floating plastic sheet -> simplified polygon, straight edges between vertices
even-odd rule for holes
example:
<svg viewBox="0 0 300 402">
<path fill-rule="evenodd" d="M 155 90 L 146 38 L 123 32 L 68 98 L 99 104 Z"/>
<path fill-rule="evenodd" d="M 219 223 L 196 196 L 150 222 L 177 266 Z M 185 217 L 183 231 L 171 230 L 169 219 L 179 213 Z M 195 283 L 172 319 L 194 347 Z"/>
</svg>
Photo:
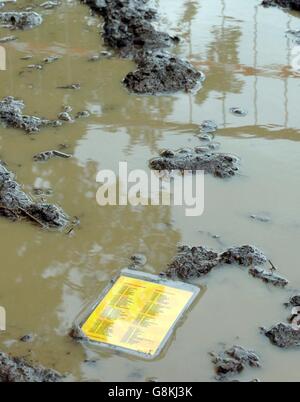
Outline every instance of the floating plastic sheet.
<svg viewBox="0 0 300 402">
<path fill-rule="evenodd" d="M 126 269 L 107 287 L 99 299 L 83 313 L 75 325 L 77 335 L 84 340 L 103 346 L 126 352 L 150 359 L 157 357 L 173 332 L 177 323 L 201 291 L 200 287 L 181 282 L 167 280 L 160 277 Z"/>
</svg>

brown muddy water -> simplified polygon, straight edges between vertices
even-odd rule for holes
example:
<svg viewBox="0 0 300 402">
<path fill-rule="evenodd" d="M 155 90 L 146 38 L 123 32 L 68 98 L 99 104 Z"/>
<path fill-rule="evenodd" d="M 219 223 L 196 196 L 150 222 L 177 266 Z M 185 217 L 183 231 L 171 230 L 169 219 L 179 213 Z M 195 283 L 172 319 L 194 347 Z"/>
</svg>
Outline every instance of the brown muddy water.
<svg viewBox="0 0 300 402">
<path fill-rule="evenodd" d="M 59 128 L 46 128 L 36 135 L 26 135 L 22 131 L 0 127 L 0 156 L 17 175 L 17 179 L 30 194 L 34 187 L 52 188 L 53 194 L 46 200 L 60 204 L 69 214 L 80 217 L 81 224 L 73 236 L 43 231 L 27 222 L 13 223 L 0 218 L 1 244 L 0 302 L 7 310 L 7 331 L 0 336 L 0 350 L 23 356 L 70 375 L 72 380 L 137 381 L 153 378 L 163 381 L 213 381 L 215 373 L 207 352 L 237 343 L 256 350 L 261 357 L 263 369 L 246 370 L 241 380 L 259 378 L 263 381 L 300 381 L 300 362 L 298 350 L 283 351 L 273 346 L 259 332 L 258 328 L 284 320 L 288 314 L 281 304 L 289 297 L 290 291 L 271 288 L 233 266 L 214 272 L 198 283 L 208 286 L 205 295 L 194 307 L 172 341 L 171 345 L 158 360 L 150 362 L 118 355 L 76 343 L 67 336 L 74 319 L 84 304 L 96 297 L 109 279 L 128 263 L 128 258 L 135 252 L 146 254 L 148 261 L 145 270 L 152 273 L 161 273 L 174 254 L 178 243 L 201 244 L 220 250 L 233 245 L 254 244 L 264 250 L 283 276 L 290 280 L 290 289 L 300 289 L 299 243 L 300 227 L 299 207 L 300 191 L 300 158 L 299 76 L 292 70 L 293 44 L 285 35 L 286 29 L 300 29 L 300 16 L 277 9 L 262 9 L 257 0 L 204 0 L 198 1 L 163 0 L 155 2 L 163 16 L 158 25 L 179 35 L 183 40 L 174 51 L 190 60 L 206 74 L 207 78 L 202 90 L 195 94 L 177 94 L 172 96 L 140 97 L 127 94 L 120 81 L 133 67 L 132 62 L 118 58 L 89 62 L 88 58 L 104 48 L 99 34 L 101 20 L 90 16 L 89 8 L 74 1 L 65 1 L 56 9 L 47 11 L 37 8 L 45 18 L 43 24 L 34 30 L 12 32 L 2 27 L 0 37 L 16 35 L 18 39 L 4 45 L 7 52 L 7 71 L 1 71 L 0 98 L 11 95 L 25 100 L 26 113 L 55 118 L 64 105 L 72 105 L 74 112 L 87 109 L 93 113 L 90 117 Z M 95 197 L 97 186 L 95 178 L 99 169 L 117 169 L 118 161 L 128 161 L 130 168 L 148 169 L 148 160 L 162 148 L 175 148 L 200 145 L 200 140 L 195 137 L 200 123 L 207 119 L 216 120 L 220 127 L 215 140 L 221 144 L 221 150 L 239 155 L 242 161 L 240 175 L 225 181 L 207 176 L 205 184 L 205 214 L 198 218 L 186 218 L 182 207 L 98 207 Z M 75 158 L 68 160 L 55 159 L 45 163 L 33 163 L 32 156 L 38 152 L 56 148 L 64 143 Z M 61 55 L 61 59 L 39 71 L 20 71 L 50 55 Z M 228 110 L 237 105 L 250 111 L 246 117 L 234 117 Z M 80 82 L 82 88 L 77 91 L 57 89 L 55 87 Z M 251 214 L 270 215 L 270 222 L 264 223 L 252 220 Z M 36 335 L 33 343 L 22 343 L 17 340 L 28 332 Z M 33 55 L 31 60 L 20 60 L 27 55 Z M 18 7 L 31 2 L 18 1 Z"/>
</svg>

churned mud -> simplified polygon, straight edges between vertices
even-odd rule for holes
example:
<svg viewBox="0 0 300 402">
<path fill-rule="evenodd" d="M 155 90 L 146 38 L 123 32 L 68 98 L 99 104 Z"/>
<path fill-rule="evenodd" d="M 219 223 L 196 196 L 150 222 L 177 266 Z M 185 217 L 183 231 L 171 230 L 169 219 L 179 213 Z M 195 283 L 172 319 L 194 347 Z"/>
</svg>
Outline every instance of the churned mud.
<svg viewBox="0 0 300 402">
<path fill-rule="evenodd" d="M 35 12 L 23 12 L 12 11 L 8 12 L 1 12 L 0 15 L 0 24 L 4 25 L 11 29 L 27 29 L 36 27 L 40 25 L 43 21 L 42 17 L 37 13 Z"/>
<path fill-rule="evenodd" d="M 217 379 L 222 381 L 226 379 L 228 376 L 240 374 L 247 366 L 257 368 L 261 367 L 259 358 L 257 354 L 253 351 L 247 350 L 240 346 L 234 346 L 230 349 L 226 350 L 219 353 L 211 353 L 212 358 L 212 362 L 215 367 L 215 371 L 217 375 Z"/>
<path fill-rule="evenodd" d="M 198 71 L 187 61 L 185 61 L 163 50 L 175 43 L 179 42 L 179 37 L 172 37 L 167 33 L 158 31 L 152 23 L 157 19 L 157 14 L 154 9 L 147 7 L 148 0 L 126 0 L 122 1 L 116 0 L 85 0 L 84 2 L 104 18 L 103 38 L 106 45 L 114 49 L 119 53 L 121 57 L 131 58 L 138 64 L 138 69 L 134 72 L 129 73 L 124 80 L 125 87 L 130 91 L 139 94 L 146 94 L 169 93 L 180 91 L 190 91 L 199 86 L 204 77 L 203 74 Z"/>
<path fill-rule="evenodd" d="M 9 355 L 0 352 L 0 383 L 34 382 L 60 382 L 63 380 L 63 376 L 57 372 L 53 370 L 45 368 L 40 365 L 34 365 L 21 358 L 11 357 Z"/>
<path fill-rule="evenodd" d="M 255 267 L 260 266 L 268 262 L 267 258 L 262 251 L 253 246 L 247 245 L 239 247 L 231 248 L 222 253 L 218 253 L 202 246 L 196 247 L 190 247 L 185 245 L 178 248 L 178 253 L 173 260 L 168 266 L 166 273 L 167 276 L 172 278 L 176 277 L 185 280 L 202 277 L 206 275 L 215 268 L 223 266 L 227 264 L 236 264 L 245 268 L 249 268 L 249 272 L 253 277 L 258 278 L 274 286 L 281 287 L 285 287 L 288 283 L 288 281 L 274 273 L 272 270 L 268 271 Z"/>
<path fill-rule="evenodd" d="M 0 215 L 4 216 L 13 220 L 25 219 L 34 222 L 47 229 L 63 229 L 69 224 L 69 218 L 62 209 L 55 205 L 43 203 L 35 203 L 27 194 L 22 191 L 21 187 L 14 179 L 12 173 L 8 171 L 4 165 L 0 161 Z"/>
<path fill-rule="evenodd" d="M 293 10 L 300 11 L 300 0 L 263 0 L 262 5 L 266 7 L 273 6 L 279 6 L 285 8 L 289 8 Z"/>
<path fill-rule="evenodd" d="M 233 176 L 238 172 L 239 160 L 237 157 L 227 154 L 211 152 L 208 147 L 198 147 L 194 149 L 181 149 L 177 151 L 165 150 L 160 154 L 160 157 L 152 159 L 150 162 L 151 169 L 161 171 L 165 170 L 169 171 L 176 170 L 189 170 L 193 171 L 202 170 L 205 172 L 221 178 L 225 178 Z"/>
<path fill-rule="evenodd" d="M 43 127 L 48 126 L 52 126 L 56 127 L 61 125 L 61 122 L 57 120 L 49 120 L 33 116 L 24 115 L 22 112 L 25 107 L 23 100 L 18 100 L 11 96 L 3 99 L 0 103 L 0 122 L 4 123 L 8 127 L 18 128 L 30 133 L 37 132 Z"/>
</svg>

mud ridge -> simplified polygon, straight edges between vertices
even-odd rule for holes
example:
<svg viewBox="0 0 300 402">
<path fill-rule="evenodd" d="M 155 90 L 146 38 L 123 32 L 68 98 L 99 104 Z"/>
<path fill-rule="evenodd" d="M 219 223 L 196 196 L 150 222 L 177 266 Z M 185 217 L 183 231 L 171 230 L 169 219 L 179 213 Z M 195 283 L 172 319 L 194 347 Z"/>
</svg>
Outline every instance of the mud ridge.
<svg viewBox="0 0 300 402">
<path fill-rule="evenodd" d="M 157 12 L 151 8 L 147 6 L 148 0 L 83 0 L 92 10 L 104 18 L 103 38 L 106 45 L 116 50 L 121 57 L 134 59 L 138 66 L 137 71 L 129 73 L 124 80 L 125 87 L 130 91 L 139 94 L 146 94 L 169 93 L 180 91 L 190 91 L 197 88 L 205 76 L 198 71 L 188 62 L 166 52 L 166 48 L 179 41 L 179 37 L 172 37 L 167 33 L 156 30 L 153 23 L 157 18 Z"/>
<path fill-rule="evenodd" d="M 224 178 L 234 176 L 238 171 L 239 158 L 228 154 L 212 152 L 208 147 L 198 147 L 194 149 L 181 149 L 177 151 L 166 150 L 162 151 L 159 157 L 153 158 L 150 162 L 150 167 L 151 169 L 160 171 L 167 170 L 167 171 L 178 170 L 182 171 L 187 170 L 193 171 L 202 170 L 206 173 L 209 173 L 217 177 Z"/>
<path fill-rule="evenodd" d="M 267 257 L 259 249 L 254 246 L 246 245 L 239 247 L 230 248 L 223 253 L 219 253 L 208 249 L 202 246 L 192 247 L 184 245 L 178 248 L 178 252 L 171 263 L 169 264 L 165 273 L 166 276 L 172 278 L 178 278 L 184 280 L 188 280 L 205 276 L 215 268 L 221 267 L 227 264 L 236 264 L 245 268 L 249 268 L 249 272 L 259 266 L 266 264 L 268 261 Z M 261 270 L 262 274 L 254 277 L 261 279 L 265 282 L 272 284 L 274 286 L 283 287 L 287 285 L 288 281 L 280 277 L 270 270 L 270 271 Z M 264 278 L 267 272 L 269 281 Z"/>
<path fill-rule="evenodd" d="M 65 229 L 69 223 L 69 218 L 61 208 L 52 204 L 40 203 L 35 203 L 26 193 L 22 191 L 21 187 L 14 179 L 12 173 L 8 171 L 0 160 L 0 215 L 9 218 L 13 220 L 24 219 L 34 222 L 46 229 Z"/>
</svg>

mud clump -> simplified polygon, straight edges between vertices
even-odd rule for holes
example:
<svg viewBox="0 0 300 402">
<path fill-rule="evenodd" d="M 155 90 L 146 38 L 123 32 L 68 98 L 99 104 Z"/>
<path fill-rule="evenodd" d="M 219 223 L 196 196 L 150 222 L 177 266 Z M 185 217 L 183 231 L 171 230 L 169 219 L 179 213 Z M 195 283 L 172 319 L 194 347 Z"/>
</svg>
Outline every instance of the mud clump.
<svg viewBox="0 0 300 402">
<path fill-rule="evenodd" d="M 126 88 L 130 91 L 139 94 L 171 93 L 183 90 L 188 92 L 195 88 L 200 81 L 204 79 L 204 76 L 186 61 L 182 60 L 175 56 L 165 52 L 147 52 L 147 53 L 136 59 L 139 68 L 134 72 L 130 72 L 123 81 Z"/>
<path fill-rule="evenodd" d="M 36 223 L 47 229 L 62 229 L 66 228 L 69 222 L 69 218 L 61 208 L 51 204 L 39 203 L 35 203 L 27 194 L 23 192 L 20 185 L 13 179 L 13 175 L 5 168 L 0 161 L 0 215 L 15 220 L 23 218 Z"/>
<path fill-rule="evenodd" d="M 48 120 L 33 116 L 23 115 L 22 111 L 25 107 L 23 100 L 17 100 L 13 97 L 5 97 L 0 103 L 0 121 L 9 127 L 22 129 L 29 133 L 38 132 L 42 127 L 49 126 L 60 126 L 61 122 L 54 120 Z"/>
<path fill-rule="evenodd" d="M 191 279 L 204 276 L 206 275 L 214 268 L 219 264 L 219 257 L 217 253 L 209 250 L 202 246 L 198 247 L 182 246 L 178 248 L 178 253 L 177 255 L 168 267 L 166 274 L 169 277 L 177 277 L 181 279 Z"/>
<path fill-rule="evenodd" d="M 21 358 L 11 357 L 4 353 L 0 353 L 0 383 L 6 383 L 29 382 L 60 382 L 63 380 L 63 376 L 57 372 L 53 370 L 45 368 L 39 365 L 33 365 Z"/>
<path fill-rule="evenodd" d="M 189 91 L 197 87 L 200 83 L 204 76 L 199 72 L 188 62 L 166 52 L 165 49 L 169 47 L 173 44 L 179 42 L 179 37 L 172 37 L 167 33 L 159 31 L 154 27 L 153 23 L 157 18 L 157 12 L 151 8 L 147 6 L 148 0 L 83 0 L 89 7 L 104 18 L 103 38 L 106 45 L 116 50 L 122 58 L 132 58 L 138 64 L 138 69 L 134 72 L 129 73 L 125 78 L 123 82 L 126 88 L 130 91 L 139 94 L 146 94 L 169 93 L 180 91 Z"/>
<path fill-rule="evenodd" d="M 285 287 L 288 283 L 288 281 L 271 271 L 261 270 L 254 266 L 260 266 L 264 264 L 268 261 L 266 256 L 258 249 L 254 246 L 247 245 L 239 247 L 231 248 L 220 254 L 214 251 L 208 249 L 202 246 L 192 247 L 184 245 L 179 247 L 177 254 L 168 266 L 166 272 L 162 274 L 170 278 L 178 278 L 182 280 L 190 280 L 204 276 L 211 272 L 214 268 L 219 268 L 228 264 L 235 264 L 249 269 L 249 273 L 253 276 L 261 279 L 265 282 L 278 287 Z M 257 271 L 257 275 L 253 274 Z"/>
<path fill-rule="evenodd" d="M 233 264 L 235 263 L 247 267 L 254 265 L 261 265 L 267 262 L 267 258 L 260 250 L 255 247 L 246 245 L 241 247 L 229 248 L 226 252 L 222 253 L 220 257 L 220 261 L 225 264 Z"/>
<path fill-rule="evenodd" d="M 130 263 L 129 268 L 135 270 L 133 269 L 138 269 L 144 267 L 147 263 L 147 258 L 145 255 L 141 254 L 135 254 L 130 257 Z"/>
<path fill-rule="evenodd" d="M 226 379 L 227 376 L 231 375 L 235 375 L 241 373 L 247 366 L 257 368 L 261 367 L 259 358 L 255 352 L 247 350 L 240 346 L 235 346 L 231 348 L 218 354 L 214 353 L 211 353 L 212 358 L 212 362 L 215 366 L 215 371 L 218 376 L 217 379 L 222 380 Z"/>
<path fill-rule="evenodd" d="M 262 5 L 266 7 L 274 6 L 278 6 L 284 8 L 288 8 L 293 10 L 300 11 L 300 0 L 263 0 Z"/>
<path fill-rule="evenodd" d="M 285 349 L 293 347 L 300 347 L 300 329 L 295 329 L 292 325 L 283 323 L 279 323 L 271 328 L 270 330 L 263 330 L 264 335 L 271 341 L 271 343 L 280 348 L 285 348 Z"/>
<path fill-rule="evenodd" d="M 237 173 L 239 158 L 227 154 L 211 152 L 206 148 L 199 147 L 194 149 L 182 149 L 175 152 L 168 150 L 162 152 L 158 158 L 155 158 L 150 161 L 150 167 L 151 169 L 160 171 L 167 170 L 167 171 L 178 170 L 182 171 L 187 170 L 193 171 L 202 170 L 206 173 L 209 173 L 217 177 L 226 178 L 233 176 Z"/>
<path fill-rule="evenodd" d="M 26 29 L 33 28 L 40 25 L 43 21 L 42 17 L 37 13 L 35 12 L 22 12 L 12 11 L 10 12 L 1 12 L 0 15 L 0 23 L 6 25 L 10 28 L 17 29 Z"/>
<path fill-rule="evenodd" d="M 239 117 L 243 117 L 247 116 L 248 112 L 246 110 L 239 107 L 234 107 L 230 108 L 230 113 L 234 115 Z"/>
</svg>

